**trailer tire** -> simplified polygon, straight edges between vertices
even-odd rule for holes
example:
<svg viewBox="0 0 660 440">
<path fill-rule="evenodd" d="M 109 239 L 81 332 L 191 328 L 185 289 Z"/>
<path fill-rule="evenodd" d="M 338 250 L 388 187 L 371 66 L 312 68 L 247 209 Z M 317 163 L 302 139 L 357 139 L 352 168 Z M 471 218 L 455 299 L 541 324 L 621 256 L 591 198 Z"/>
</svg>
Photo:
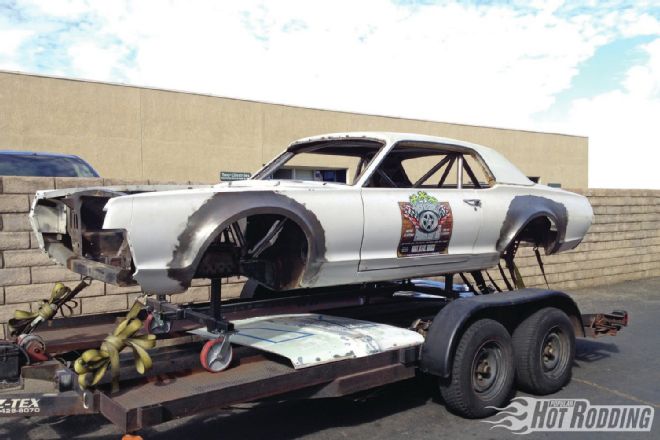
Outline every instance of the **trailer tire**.
<svg viewBox="0 0 660 440">
<path fill-rule="evenodd" d="M 515 330 L 512 337 L 516 367 L 516 380 L 519 388 L 532 394 L 541 395 L 551 394 L 559 390 L 570 381 L 575 353 L 575 335 L 572 323 L 566 314 L 557 308 L 548 307 L 539 310 L 524 320 Z"/>
<path fill-rule="evenodd" d="M 514 379 L 514 364 L 513 349 L 510 335 L 504 326 L 498 322 L 490 319 L 482 319 L 473 323 L 462 335 L 456 349 L 450 378 L 440 380 L 439 386 L 441 394 L 448 408 L 462 416 L 469 418 L 479 418 L 486 417 L 495 413 L 497 408 L 504 407 L 512 394 Z"/>
</svg>

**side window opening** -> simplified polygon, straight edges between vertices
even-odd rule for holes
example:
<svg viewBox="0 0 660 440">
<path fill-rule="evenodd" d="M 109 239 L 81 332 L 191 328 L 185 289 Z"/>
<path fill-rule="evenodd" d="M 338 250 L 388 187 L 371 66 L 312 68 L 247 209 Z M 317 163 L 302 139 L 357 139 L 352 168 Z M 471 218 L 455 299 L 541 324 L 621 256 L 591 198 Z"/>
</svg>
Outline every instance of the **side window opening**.
<svg viewBox="0 0 660 440">
<path fill-rule="evenodd" d="M 471 154 L 466 152 L 447 149 L 402 145 L 397 145 L 380 164 L 368 182 L 367 187 L 394 188 L 437 188 L 454 189 L 463 187 L 474 189 L 488 188 L 492 184 L 492 180 L 480 160 Z"/>
<path fill-rule="evenodd" d="M 463 187 L 467 188 L 478 189 L 487 188 L 491 186 L 493 182 L 492 178 L 487 173 L 482 164 L 473 154 L 462 154 L 463 162 Z"/>
</svg>

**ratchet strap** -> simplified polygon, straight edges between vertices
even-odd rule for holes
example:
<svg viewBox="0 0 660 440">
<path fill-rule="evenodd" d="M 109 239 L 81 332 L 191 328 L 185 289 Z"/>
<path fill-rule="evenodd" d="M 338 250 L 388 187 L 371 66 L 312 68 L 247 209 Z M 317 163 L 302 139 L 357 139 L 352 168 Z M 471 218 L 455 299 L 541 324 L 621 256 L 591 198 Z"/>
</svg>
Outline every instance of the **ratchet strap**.
<svg viewBox="0 0 660 440">
<path fill-rule="evenodd" d="M 497 291 L 498 292 L 502 292 L 501 288 L 499 287 L 487 270 L 484 270 L 484 271 L 487 276 L 489 280 L 493 286 Z"/>
<path fill-rule="evenodd" d="M 20 310 L 15 310 L 13 318 L 9 320 L 9 327 L 12 336 L 31 333 L 41 322 L 51 320 L 59 310 L 64 315 L 63 309 L 68 310 L 69 315 L 73 313 L 73 309 L 79 305 L 73 299 L 78 293 L 91 284 L 91 278 L 85 278 L 73 289 L 71 289 L 60 282 L 56 283 L 52 290 L 49 299 L 40 301 L 37 311 L 31 312 Z"/>
<path fill-rule="evenodd" d="M 474 272 L 470 272 L 470 273 L 474 280 L 480 293 L 482 294 L 486 294 L 490 293 L 489 289 L 486 285 L 484 278 L 480 271 L 472 271 Z"/>
<path fill-rule="evenodd" d="M 461 278 L 470 291 L 476 294 L 480 294 L 479 293 L 473 286 L 469 281 L 465 274 L 461 272 L 459 274 Z"/>
<path fill-rule="evenodd" d="M 137 299 L 123 321 L 119 323 L 113 333 L 105 338 L 99 349 L 88 349 L 74 362 L 74 370 L 78 375 L 81 388 L 86 388 L 97 384 L 103 377 L 110 366 L 113 393 L 119 390 L 119 380 L 120 364 L 119 353 L 127 346 L 132 348 L 136 369 L 141 375 L 152 367 L 152 360 L 146 350 L 154 347 L 156 343 L 156 336 L 151 334 L 135 336 L 135 334 L 142 329 L 143 324 L 138 315 L 143 306 Z"/>
<path fill-rule="evenodd" d="M 521 275 L 517 266 L 513 260 L 512 258 L 510 261 L 507 261 L 507 267 L 508 267 L 516 287 L 516 289 L 521 289 L 525 288 L 525 285 Z"/>
<path fill-rule="evenodd" d="M 549 285 L 544 268 L 544 264 L 541 257 L 538 247 L 534 247 L 534 250 L 538 264 L 544 279 L 546 285 L 549 289 Z"/>
<path fill-rule="evenodd" d="M 507 249 L 504 254 L 503 258 L 510 273 L 513 282 L 514 282 L 516 289 L 521 289 L 525 287 L 522 277 L 517 266 L 514 261 L 520 242 L 519 240 L 513 242 Z"/>
<path fill-rule="evenodd" d="M 501 264 L 502 263 L 498 263 L 498 268 L 502 278 L 506 286 L 508 291 L 514 290 L 513 289 L 513 288 L 509 281 Z"/>
</svg>

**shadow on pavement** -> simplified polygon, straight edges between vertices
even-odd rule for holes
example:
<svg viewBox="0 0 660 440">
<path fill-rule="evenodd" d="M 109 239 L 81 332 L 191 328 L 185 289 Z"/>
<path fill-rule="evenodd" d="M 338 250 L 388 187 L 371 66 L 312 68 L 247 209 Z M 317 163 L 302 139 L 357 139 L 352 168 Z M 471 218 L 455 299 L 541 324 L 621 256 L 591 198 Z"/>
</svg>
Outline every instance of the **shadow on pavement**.
<svg viewBox="0 0 660 440">
<path fill-rule="evenodd" d="M 577 338 L 576 341 L 576 351 L 575 360 L 581 362 L 590 363 L 599 361 L 610 357 L 612 353 L 618 353 L 619 351 L 618 346 L 614 343 L 601 342 L 597 340 Z M 579 364 L 574 364 L 574 366 L 579 366 Z"/>
<path fill-rule="evenodd" d="M 357 395 L 352 398 L 341 398 L 262 403 L 246 410 L 229 414 L 193 417 L 183 425 L 175 427 L 164 432 L 158 432 L 154 429 L 145 429 L 140 434 L 149 439 L 204 438 L 212 437 L 227 439 L 239 438 L 243 440 L 268 438 L 273 439 L 290 439 L 331 428 L 338 428 L 359 425 L 380 419 L 424 405 L 438 394 L 435 379 L 427 377 L 421 377 L 386 386 L 375 392 Z"/>
</svg>

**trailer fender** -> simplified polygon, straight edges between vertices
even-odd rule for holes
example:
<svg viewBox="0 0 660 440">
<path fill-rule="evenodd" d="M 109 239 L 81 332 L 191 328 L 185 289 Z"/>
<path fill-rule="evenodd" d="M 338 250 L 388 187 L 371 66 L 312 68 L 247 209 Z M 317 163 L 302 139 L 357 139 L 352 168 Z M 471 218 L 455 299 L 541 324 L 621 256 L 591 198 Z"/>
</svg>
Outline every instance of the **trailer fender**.
<svg viewBox="0 0 660 440">
<path fill-rule="evenodd" d="M 420 365 L 422 371 L 445 378 L 450 376 L 455 349 L 464 331 L 471 322 L 482 317 L 487 317 L 500 321 L 511 333 L 519 323 L 536 310 L 545 307 L 557 307 L 567 314 L 573 323 L 577 336 L 584 336 L 580 312 L 576 303 L 565 293 L 558 291 L 530 288 L 526 288 L 510 292 L 476 296 L 454 300 L 442 309 L 435 317 L 428 331 L 422 350 Z"/>
</svg>

